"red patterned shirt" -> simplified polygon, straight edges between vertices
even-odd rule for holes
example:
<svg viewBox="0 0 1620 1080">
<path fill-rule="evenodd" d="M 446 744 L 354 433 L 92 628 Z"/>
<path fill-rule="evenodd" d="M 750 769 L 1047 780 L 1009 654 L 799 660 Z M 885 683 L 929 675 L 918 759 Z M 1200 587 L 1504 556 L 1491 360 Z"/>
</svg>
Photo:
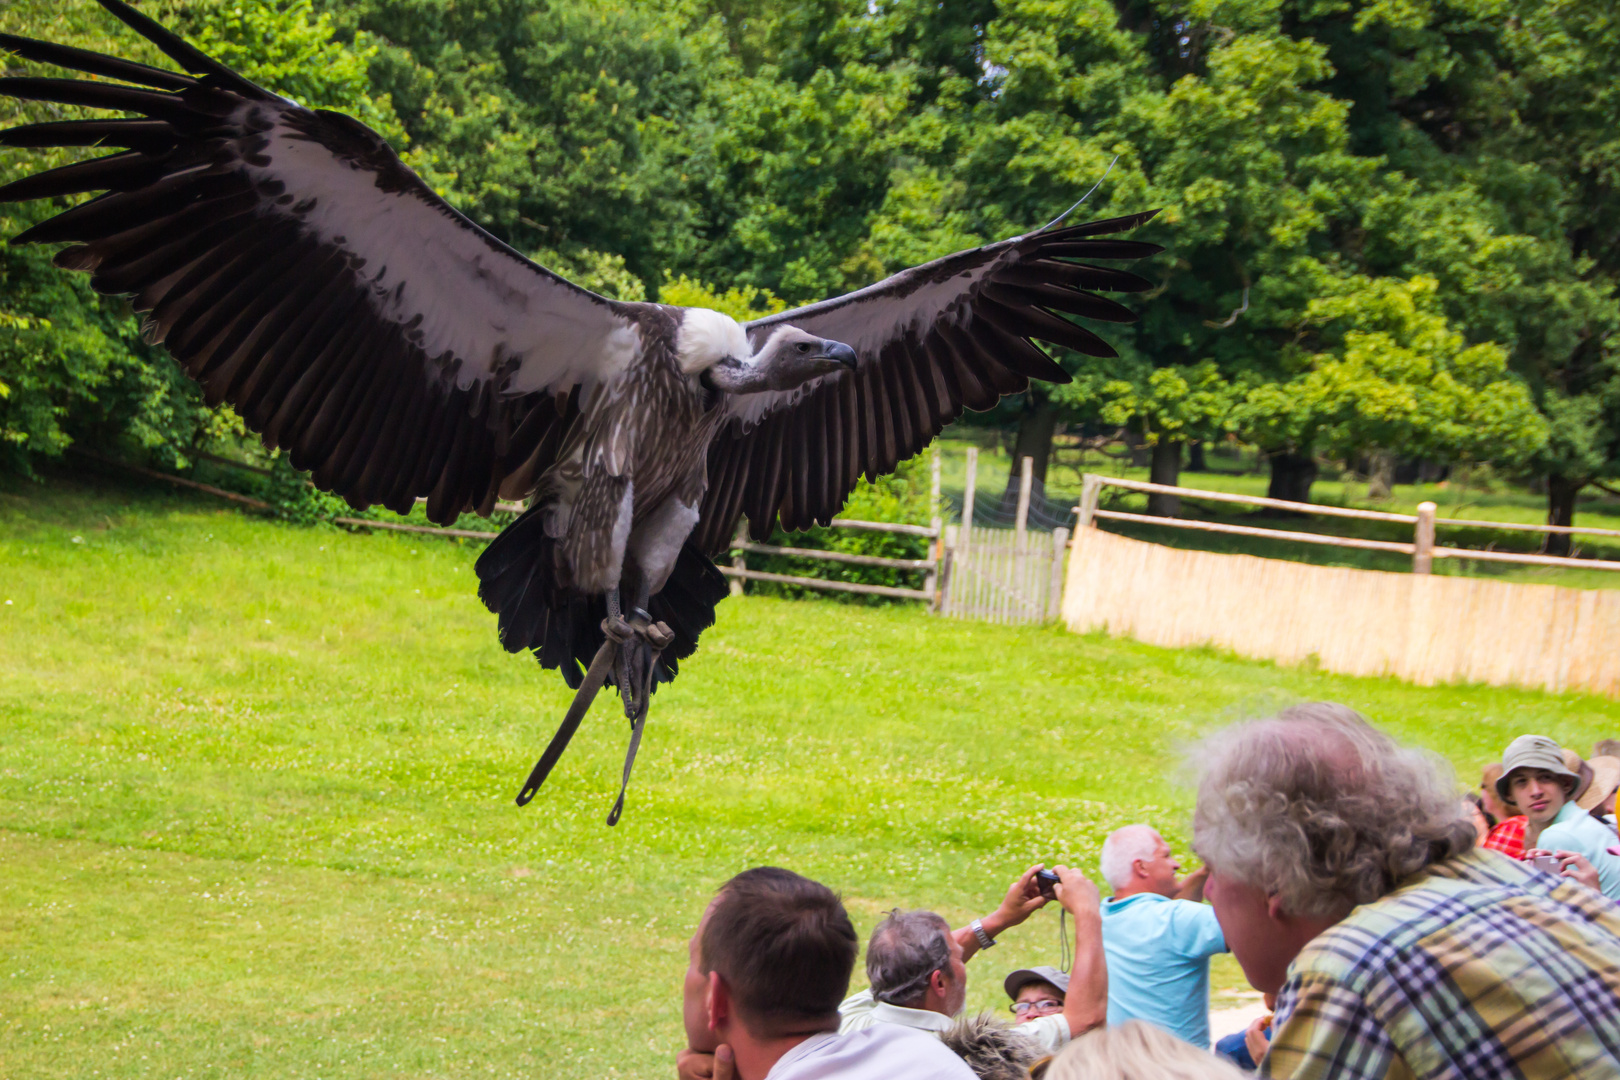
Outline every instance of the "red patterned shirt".
<svg viewBox="0 0 1620 1080">
<path fill-rule="evenodd" d="M 1527 818 L 1522 815 L 1505 819 L 1492 829 L 1483 843 L 1482 847 L 1503 853 L 1514 859 L 1523 859 L 1525 849 L 1524 843 Z"/>
</svg>

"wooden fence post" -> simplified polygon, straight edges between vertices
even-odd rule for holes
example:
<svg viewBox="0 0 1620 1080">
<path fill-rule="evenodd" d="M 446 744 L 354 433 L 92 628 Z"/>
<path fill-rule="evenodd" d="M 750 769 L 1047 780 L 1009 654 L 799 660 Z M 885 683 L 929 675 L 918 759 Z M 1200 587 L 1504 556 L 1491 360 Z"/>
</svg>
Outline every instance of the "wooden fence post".
<svg viewBox="0 0 1620 1080">
<path fill-rule="evenodd" d="M 733 542 L 738 546 L 748 541 L 746 519 L 739 518 L 737 532 Z M 743 596 L 745 589 L 745 580 L 739 576 L 731 578 L 730 585 L 730 596 Z M 732 568 L 744 572 L 747 568 L 746 559 L 739 546 L 731 562 Z"/>
<path fill-rule="evenodd" d="M 1414 545 L 1412 571 L 1415 574 L 1430 574 L 1432 569 L 1432 555 L 1435 537 L 1435 520 L 1437 505 L 1433 502 L 1426 501 L 1419 504 L 1417 511 L 1417 519 L 1414 530 Z"/>
<path fill-rule="evenodd" d="M 953 611 L 951 590 L 956 548 L 958 542 L 959 526 L 949 525 L 944 527 L 940 543 L 941 547 L 939 566 L 938 601 L 937 610 L 942 614 L 949 614 Z"/>
<path fill-rule="evenodd" d="M 1029 576 L 1027 521 L 1032 493 L 1033 457 L 1025 455 L 1020 464 L 1020 487 L 1015 526 L 1013 569 L 1014 594 L 1018 608 L 1026 615 L 1034 613 L 1036 598 L 1030 595 L 1031 587 Z"/>
<path fill-rule="evenodd" d="M 1046 618 L 1050 620 L 1060 616 L 1064 575 L 1064 558 L 1069 536 L 1069 529 L 1060 526 L 1053 530 L 1050 581 Z"/>
<path fill-rule="evenodd" d="M 941 564 L 943 560 L 944 546 L 940 508 L 940 489 L 941 459 L 937 441 L 932 450 L 930 505 L 931 514 L 930 525 L 934 533 L 929 545 L 930 554 L 935 566 L 925 575 L 924 590 L 935 597 L 928 605 L 929 613 L 938 613 L 941 609 L 941 600 L 938 590 Z"/>
<path fill-rule="evenodd" d="M 1094 514 L 1098 506 L 1104 478 L 1100 475 L 1087 473 L 1083 477 L 1082 493 L 1078 508 L 1078 519 L 1076 531 L 1091 527 L 1094 523 Z"/>
<path fill-rule="evenodd" d="M 962 529 L 959 539 L 958 554 L 964 553 L 970 545 L 975 503 L 978 447 L 971 447 L 967 449 L 966 462 L 966 472 L 961 521 Z"/>
</svg>

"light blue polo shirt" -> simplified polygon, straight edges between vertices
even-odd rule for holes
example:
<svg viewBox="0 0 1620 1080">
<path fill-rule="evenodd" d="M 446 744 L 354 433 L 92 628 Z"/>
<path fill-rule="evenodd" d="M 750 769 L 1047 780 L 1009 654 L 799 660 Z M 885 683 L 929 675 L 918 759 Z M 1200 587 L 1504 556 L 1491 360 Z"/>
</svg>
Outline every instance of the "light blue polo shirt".
<svg viewBox="0 0 1620 1080">
<path fill-rule="evenodd" d="M 1108 967 L 1108 1024 L 1113 1027 L 1132 1019 L 1147 1021 L 1200 1048 L 1209 1048 L 1209 957 L 1228 950 L 1212 907 L 1202 904 L 1143 892 L 1119 901 L 1104 900 L 1101 907 L 1103 943 Z"/>
<path fill-rule="evenodd" d="M 1620 837 L 1572 801 L 1566 803 L 1553 820 L 1543 830 L 1534 846 L 1539 849 L 1572 851 L 1584 855 L 1597 871 L 1603 893 L 1612 900 L 1620 900 L 1620 857 L 1608 853 L 1608 847 L 1620 843 Z"/>
</svg>

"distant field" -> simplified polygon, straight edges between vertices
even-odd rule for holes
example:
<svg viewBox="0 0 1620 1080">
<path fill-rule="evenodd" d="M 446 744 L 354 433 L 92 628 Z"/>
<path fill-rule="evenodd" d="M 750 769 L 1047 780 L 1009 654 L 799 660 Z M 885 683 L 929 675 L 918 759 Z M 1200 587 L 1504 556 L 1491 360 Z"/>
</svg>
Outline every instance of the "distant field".
<svg viewBox="0 0 1620 1080">
<path fill-rule="evenodd" d="M 1437 503 L 1439 517 L 1535 524 L 1545 523 L 1546 499 L 1493 480 L 1484 491 L 1478 482 L 1396 485 L 1389 499 L 1369 501 L 1365 484 L 1333 479 L 1318 480 L 1311 494 L 1316 503 L 1412 514 L 1423 500 Z M 1200 550 L 1246 554 L 1319 564 L 1403 572 L 1410 570 L 1410 558 L 1401 555 L 1111 522 L 1106 529 L 1152 542 Z M 1411 529 L 1400 525 L 1322 517 L 1271 517 L 1226 504 L 1202 502 L 1184 499 L 1183 516 L 1290 530 L 1410 542 Z M 1433 572 L 1578 588 L 1620 588 L 1620 571 L 1572 570 L 1459 560 L 1436 560 Z M 1180 486 L 1263 497 L 1269 478 L 1264 468 L 1253 470 L 1251 460 L 1236 461 L 1210 454 L 1207 472 L 1182 472 Z M 1051 468 L 1048 491 L 1053 498 L 1078 499 L 1082 470 L 1146 482 L 1148 469 L 1128 467 L 1124 460 L 1091 452 L 1083 469 L 1062 464 Z M 1436 535 L 1440 545 L 1531 552 L 1538 550 L 1539 535 L 1514 531 L 1441 526 Z M 1000 446 L 980 446 L 977 499 L 1000 499 L 1011 467 L 1010 455 Z M 1589 488 L 1578 505 L 1576 525 L 1620 531 L 1620 500 Z M 958 497 L 965 482 L 965 460 L 970 441 L 942 438 L 942 489 Z M 1576 536 L 1578 554 L 1620 561 L 1620 537 Z M 1140 513 L 1145 511 L 1147 496 L 1105 488 L 1105 506 Z"/>
<path fill-rule="evenodd" d="M 623 824 L 605 828 L 627 733 L 623 719 L 601 701 L 545 793 L 524 811 L 510 801 L 566 704 L 561 680 L 499 650 L 492 620 L 473 596 L 474 545 L 279 525 L 153 488 L 58 476 L 47 486 L 0 486 L 0 1045 L 0 1077 L 668 1077 L 681 1038 L 677 999 L 688 930 L 716 884 L 748 865 L 780 862 L 842 890 L 863 933 L 892 905 L 935 906 L 955 921 L 988 911 L 1012 876 L 1033 860 L 1072 860 L 1091 871 L 1104 832 L 1134 819 L 1158 822 L 1184 854 L 1190 796 L 1179 783 L 1179 746 L 1229 719 L 1307 697 L 1340 699 L 1470 771 L 1521 731 L 1541 731 L 1581 748 L 1620 732 L 1620 702 L 1476 687 L 1419 688 L 1036 628 L 994 627 L 934 619 L 913 608 L 733 599 L 677 682 L 657 695 Z M 1044 913 L 971 966 L 969 1007 L 1002 1008 L 995 985 L 1010 966 L 1055 961 L 1056 917 Z M 1240 990 L 1242 977 L 1225 961 L 1216 986 Z"/>
</svg>

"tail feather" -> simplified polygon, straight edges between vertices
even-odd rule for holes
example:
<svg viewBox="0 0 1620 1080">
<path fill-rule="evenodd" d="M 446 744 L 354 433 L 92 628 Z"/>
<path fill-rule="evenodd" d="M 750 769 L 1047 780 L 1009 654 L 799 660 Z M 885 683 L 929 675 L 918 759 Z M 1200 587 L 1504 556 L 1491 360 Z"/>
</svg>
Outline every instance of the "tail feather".
<svg viewBox="0 0 1620 1080">
<path fill-rule="evenodd" d="M 605 639 L 600 625 L 608 613 L 605 596 L 583 594 L 558 586 L 556 570 L 557 540 L 547 535 L 542 523 L 543 503 L 532 507 L 497 537 L 480 557 L 475 567 L 480 580 L 479 597 L 499 617 L 500 639 L 509 653 L 531 648 L 543 667 L 559 669 L 570 688 L 578 688 L 593 657 Z M 700 634 L 715 622 L 715 608 L 728 592 L 726 579 L 697 547 L 686 543 L 664 588 L 650 600 L 649 611 L 655 621 L 667 623 L 676 640 L 661 654 L 655 669 L 655 683 L 673 681 L 680 661 L 695 651 Z M 609 675 L 608 683 L 616 686 L 616 677 Z"/>
</svg>

